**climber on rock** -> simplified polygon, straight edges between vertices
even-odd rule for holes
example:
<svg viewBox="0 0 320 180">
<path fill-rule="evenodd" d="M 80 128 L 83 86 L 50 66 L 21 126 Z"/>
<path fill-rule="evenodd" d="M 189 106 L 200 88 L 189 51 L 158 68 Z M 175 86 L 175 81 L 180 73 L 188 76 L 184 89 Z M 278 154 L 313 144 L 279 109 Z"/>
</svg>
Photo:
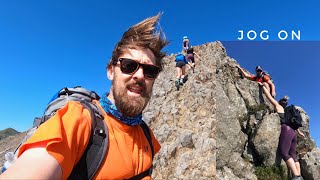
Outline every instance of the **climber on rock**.
<svg viewBox="0 0 320 180">
<path fill-rule="evenodd" d="M 181 86 L 187 81 L 187 77 L 186 73 L 185 66 L 187 63 L 190 67 L 194 67 L 193 66 L 190 62 L 188 62 L 183 54 L 177 54 L 175 58 L 176 64 L 176 78 L 175 84 L 177 88 L 178 91 L 180 87 Z"/>
<path fill-rule="evenodd" d="M 250 80 L 260 82 L 264 84 L 264 85 L 270 93 L 274 99 L 276 95 L 275 88 L 275 86 L 271 80 L 271 79 L 270 75 L 264 72 L 263 71 L 261 67 L 262 66 L 257 66 L 255 70 L 256 71 L 256 75 L 252 75 L 243 70 L 240 66 L 236 65 L 236 66 L 240 71 L 243 76 Z"/>
<path fill-rule="evenodd" d="M 191 47 L 190 42 L 190 41 L 187 36 L 183 36 L 182 49 L 183 52 L 185 52 Z"/>
<path fill-rule="evenodd" d="M 195 54 L 200 61 L 201 61 L 201 59 L 199 55 L 195 52 L 194 51 L 193 47 L 190 47 L 186 52 L 186 56 L 185 56 L 188 61 L 189 62 L 193 65 L 191 66 L 190 66 L 193 71 L 194 74 L 195 62 Z"/>
<path fill-rule="evenodd" d="M 288 101 L 288 97 L 287 96 L 281 99 L 280 99 L 278 103 L 271 95 L 268 89 L 267 89 L 263 83 L 259 82 L 257 82 L 262 88 L 264 93 L 269 101 L 273 105 L 277 112 L 280 118 L 281 126 L 281 131 L 279 139 L 279 146 L 280 154 L 283 160 L 284 160 L 294 176 L 291 180 L 299 180 L 303 179 L 301 175 L 300 164 L 297 159 L 296 153 L 297 139 L 297 133 L 302 136 L 305 137 L 305 136 L 299 129 L 293 130 L 296 128 L 293 128 L 285 123 L 283 122 L 286 122 L 285 117 L 285 109 L 287 105 Z"/>
</svg>

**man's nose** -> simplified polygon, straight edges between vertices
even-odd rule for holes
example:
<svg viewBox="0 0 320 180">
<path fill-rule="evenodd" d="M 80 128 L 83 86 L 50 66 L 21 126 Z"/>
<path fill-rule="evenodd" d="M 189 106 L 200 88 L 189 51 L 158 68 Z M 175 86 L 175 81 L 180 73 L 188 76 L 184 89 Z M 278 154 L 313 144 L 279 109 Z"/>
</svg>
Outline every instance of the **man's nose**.
<svg viewBox="0 0 320 180">
<path fill-rule="evenodd" d="M 133 74 L 133 78 L 138 79 L 143 79 L 144 77 L 144 72 L 142 66 L 139 66 L 138 70 Z"/>
</svg>

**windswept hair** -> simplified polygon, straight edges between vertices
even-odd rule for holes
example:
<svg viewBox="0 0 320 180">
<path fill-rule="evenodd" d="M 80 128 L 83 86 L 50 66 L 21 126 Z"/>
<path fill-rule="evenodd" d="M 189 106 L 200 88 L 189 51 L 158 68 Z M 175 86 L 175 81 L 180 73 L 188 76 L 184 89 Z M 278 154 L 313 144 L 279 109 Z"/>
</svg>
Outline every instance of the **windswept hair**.
<svg viewBox="0 0 320 180">
<path fill-rule="evenodd" d="M 156 59 L 156 65 L 162 68 L 162 59 L 166 56 L 166 52 L 161 52 L 162 48 L 169 44 L 158 22 L 162 13 L 158 13 L 157 15 L 146 19 L 128 29 L 123 35 L 120 41 L 116 45 L 113 51 L 111 59 L 107 67 L 109 68 L 117 63 L 119 57 L 128 49 L 134 49 L 141 48 L 148 49 L 152 51 Z"/>
</svg>

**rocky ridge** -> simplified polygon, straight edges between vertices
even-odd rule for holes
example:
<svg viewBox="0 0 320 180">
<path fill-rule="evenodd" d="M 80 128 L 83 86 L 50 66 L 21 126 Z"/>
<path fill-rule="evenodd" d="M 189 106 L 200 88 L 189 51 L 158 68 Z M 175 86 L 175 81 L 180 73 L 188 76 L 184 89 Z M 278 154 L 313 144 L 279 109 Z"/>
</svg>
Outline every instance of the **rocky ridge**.
<svg viewBox="0 0 320 180">
<path fill-rule="evenodd" d="M 233 179 L 258 179 L 256 172 L 256 167 L 261 166 L 284 165 L 277 153 L 278 139 L 280 132 L 279 118 L 269 103 L 263 103 L 264 96 L 260 94 L 257 84 L 245 79 L 241 79 L 235 66 L 239 64 L 233 59 L 227 56 L 226 50 L 220 41 L 194 47 L 195 51 L 201 56 L 202 61 L 196 60 L 195 74 L 188 70 L 189 79 L 178 92 L 174 86 L 175 76 L 175 70 L 174 53 L 164 59 L 164 69 L 155 82 L 153 90 L 153 95 L 151 100 L 144 112 L 143 118 L 150 126 L 162 147 L 160 151 L 155 157 L 154 162 L 153 179 Z M 305 111 L 299 107 L 303 117 L 303 131 L 307 138 L 299 138 L 298 150 L 301 166 L 302 174 L 305 179 L 320 179 L 320 151 L 310 137 L 309 124 L 310 119 Z M 13 135 L 0 141 L 0 155 L 2 158 L 5 152 L 14 149 L 25 134 Z"/>
<path fill-rule="evenodd" d="M 280 120 L 277 114 L 273 112 L 273 107 L 263 99 L 266 99 L 255 82 L 246 79 L 242 79 L 239 74 L 236 65 L 240 65 L 235 60 L 227 56 L 226 51 L 222 45 L 220 47 L 221 58 L 216 61 L 216 95 L 215 93 L 217 114 L 216 134 L 217 146 L 217 179 L 256 179 L 255 170 L 257 166 L 261 166 L 266 167 L 275 165 L 277 166 L 281 165 L 286 168 L 285 163 L 281 159 L 277 153 L 278 143 L 278 138 L 280 134 Z M 320 151 L 316 148 L 315 144 L 310 135 L 309 124 L 310 119 L 306 112 L 300 107 L 298 107 L 302 115 L 303 121 L 303 128 L 300 128 L 307 138 L 298 137 L 298 142 L 297 151 L 299 155 L 301 166 L 301 174 L 306 179 L 320 179 L 320 163 L 318 155 Z"/>
</svg>

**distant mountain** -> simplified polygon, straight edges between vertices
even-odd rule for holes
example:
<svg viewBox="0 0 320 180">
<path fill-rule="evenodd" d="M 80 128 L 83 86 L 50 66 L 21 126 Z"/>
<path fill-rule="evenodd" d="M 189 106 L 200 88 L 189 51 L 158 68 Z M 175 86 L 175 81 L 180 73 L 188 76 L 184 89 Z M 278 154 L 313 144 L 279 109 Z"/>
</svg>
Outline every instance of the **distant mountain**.
<svg viewBox="0 0 320 180">
<path fill-rule="evenodd" d="M 5 139 L 7 137 L 15 135 L 21 132 L 15 131 L 17 130 L 10 128 L 6 128 L 8 129 L 1 130 L 0 133 L 0 140 Z"/>
</svg>

